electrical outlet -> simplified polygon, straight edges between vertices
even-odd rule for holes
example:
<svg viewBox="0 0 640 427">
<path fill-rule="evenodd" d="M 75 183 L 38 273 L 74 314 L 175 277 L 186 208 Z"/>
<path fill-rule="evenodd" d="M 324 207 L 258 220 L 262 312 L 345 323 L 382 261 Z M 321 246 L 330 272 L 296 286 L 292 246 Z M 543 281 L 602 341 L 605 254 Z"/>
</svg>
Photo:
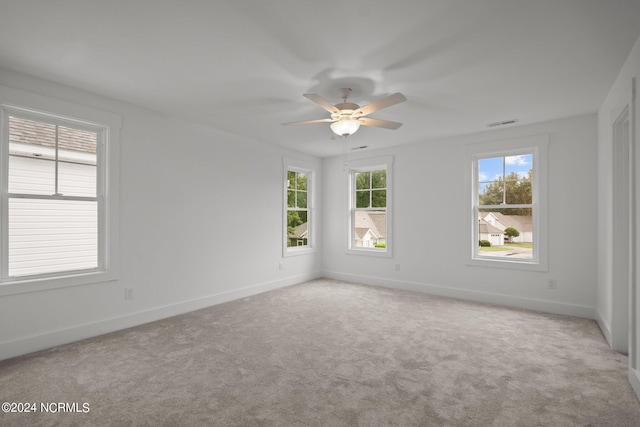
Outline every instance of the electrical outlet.
<svg viewBox="0 0 640 427">
<path fill-rule="evenodd" d="M 549 279 L 548 282 L 548 289 L 557 289 L 557 283 L 556 279 Z"/>
<path fill-rule="evenodd" d="M 279 264 L 279 269 L 280 271 L 284 270 L 284 264 L 285 263 L 281 262 Z"/>
<path fill-rule="evenodd" d="M 133 298 L 133 289 L 131 288 L 125 288 L 125 300 L 132 300 Z"/>
</svg>

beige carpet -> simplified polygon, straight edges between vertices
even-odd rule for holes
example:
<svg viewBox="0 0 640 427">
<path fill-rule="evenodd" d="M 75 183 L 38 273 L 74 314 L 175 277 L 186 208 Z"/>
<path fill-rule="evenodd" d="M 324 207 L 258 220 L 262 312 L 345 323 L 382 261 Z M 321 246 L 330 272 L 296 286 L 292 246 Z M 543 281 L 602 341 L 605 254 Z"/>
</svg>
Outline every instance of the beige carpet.
<svg viewBox="0 0 640 427">
<path fill-rule="evenodd" d="M 0 402 L 64 402 L 73 413 L 0 414 L 1 426 L 59 425 L 112 426 L 260 426 L 625 426 L 640 425 L 640 403 L 626 380 L 627 358 L 610 351 L 594 321 L 472 303 L 409 292 L 322 280 L 317 280 L 34 354 L 0 362 Z"/>
</svg>

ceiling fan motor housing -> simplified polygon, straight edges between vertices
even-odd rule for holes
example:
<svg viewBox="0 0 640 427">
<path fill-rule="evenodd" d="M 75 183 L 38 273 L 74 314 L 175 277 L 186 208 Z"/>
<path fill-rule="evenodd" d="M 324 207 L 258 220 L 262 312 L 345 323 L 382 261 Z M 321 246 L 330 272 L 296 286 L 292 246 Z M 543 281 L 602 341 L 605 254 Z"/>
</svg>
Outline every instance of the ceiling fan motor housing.
<svg viewBox="0 0 640 427">
<path fill-rule="evenodd" d="M 351 117 L 351 116 L 360 106 L 354 103 L 344 102 L 335 105 L 336 108 L 341 111 L 337 112 L 331 114 L 332 119 L 337 120 Z"/>
<path fill-rule="evenodd" d="M 358 105 L 354 103 L 344 102 L 343 103 L 339 103 L 334 106 L 340 110 L 352 110 L 354 111 L 361 107 Z"/>
</svg>

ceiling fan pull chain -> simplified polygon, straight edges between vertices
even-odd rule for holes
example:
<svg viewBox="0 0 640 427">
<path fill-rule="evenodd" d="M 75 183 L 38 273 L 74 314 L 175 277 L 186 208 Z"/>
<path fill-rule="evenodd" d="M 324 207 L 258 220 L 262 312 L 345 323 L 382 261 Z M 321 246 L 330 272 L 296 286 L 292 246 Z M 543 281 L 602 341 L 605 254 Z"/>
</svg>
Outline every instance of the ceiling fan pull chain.
<svg viewBox="0 0 640 427">
<path fill-rule="evenodd" d="M 348 134 L 343 134 L 342 137 L 344 142 L 343 147 L 343 173 L 347 174 L 347 140 Z"/>
</svg>

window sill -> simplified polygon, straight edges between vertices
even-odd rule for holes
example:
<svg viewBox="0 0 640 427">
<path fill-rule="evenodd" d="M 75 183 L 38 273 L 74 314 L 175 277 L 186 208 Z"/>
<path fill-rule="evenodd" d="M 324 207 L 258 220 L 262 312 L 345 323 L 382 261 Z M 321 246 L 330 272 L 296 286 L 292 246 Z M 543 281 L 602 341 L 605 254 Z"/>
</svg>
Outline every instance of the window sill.
<svg viewBox="0 0 640 427">
<path fill-rule="evenodd" d="M 466 262 L 466 266 L 496 268 L 530 271 L 548 272 L 548 269 L 546 265 L 540 262 L 536 261 L 513 260 L 490 258 L 473 258 Z"/>
<path fill-rule="evenodd" d="M 317 252 L 315 248 L 313 247 L 298 248 L 296 247 L 290 247 L 285 250 L 283 257 L 289 257 L 303 255 L 312 254 Z"/>
<path fill-rule="evenodd" d="M 382 257 L 391 258 L 392 254 L 390 250 L 385 251 L 381 251 L 373 249 L 347 249 L 347 255 L 359 255 L 377 257 Z"/>
<path fill-rule="evenodd" d="M 68 287 L 78 286 L 113 281 L 118 279 L 117 275 L 113 272 L 97 271 L 83 273 L 71 274 L 67 276 L 45 277 L 36 278 L 14 279 L 9 279 L 0 283 L 0 296 L 5 296 L 26 293 L 44 291 Z"/>
</svg>

